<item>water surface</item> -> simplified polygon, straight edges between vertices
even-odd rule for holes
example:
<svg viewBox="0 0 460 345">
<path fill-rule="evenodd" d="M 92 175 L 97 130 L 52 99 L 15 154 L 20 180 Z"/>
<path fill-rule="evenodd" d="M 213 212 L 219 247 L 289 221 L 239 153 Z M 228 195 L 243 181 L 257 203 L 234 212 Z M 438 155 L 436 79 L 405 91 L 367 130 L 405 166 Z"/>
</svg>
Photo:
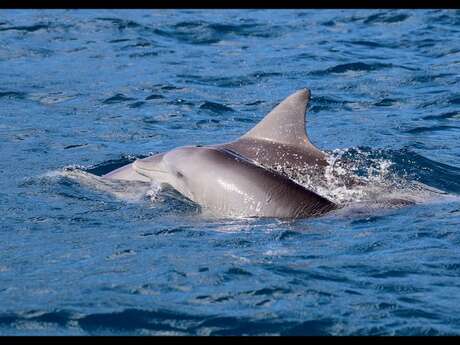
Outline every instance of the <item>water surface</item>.
<svg viewBox="0 0 460 345">
<path fill-rule="evenodd" d="M 447 10 L 1 10 L 0 19 L 0 331 L 4 335 L 137 334 L 248 335 L 417 335 L 460 334 L 460 266 L 459 262 L 460 180 L 460 95 L 459 80 L 460 52 L 460 12 Z M 344 167 L 366 181 L 366 188 L 348 189 L 333 177 L 322 193 L 340 203 L 367 202 L 377 197 L 397 196 L 415 201 L 414 206 L 387 209 L 352 207 L 341 213 L 318 218 L 290 221 L 271 219 L 222 219 L 205 217 L 196 206 L 179 199 L 174 193 L 106 185 L 94 177 L 138 158 L 184 145 L 221 143 L 237 138 L 253 126 L 283 98 L 305 86 L 313 91 L 307 122 L 311 141 L 340 161 L 354 162 Z"/>
</svg>

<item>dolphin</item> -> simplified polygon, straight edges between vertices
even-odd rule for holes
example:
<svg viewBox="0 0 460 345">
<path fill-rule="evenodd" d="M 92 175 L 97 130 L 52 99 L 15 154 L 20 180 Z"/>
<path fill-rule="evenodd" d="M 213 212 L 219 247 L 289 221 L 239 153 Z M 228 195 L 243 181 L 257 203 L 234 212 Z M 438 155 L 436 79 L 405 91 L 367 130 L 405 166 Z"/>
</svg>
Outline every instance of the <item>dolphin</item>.
<svg viewBox="0 0 460 345">
<path fill-rule="evenodd" d="M 300 218 L 320 215 L 337 208 L 336 204 L 295 182 L 286 174 L 277 170 L 280 166 L 295 170 L 309 168 L 310 173 L 321 175 L 328 164 L 326 154 L 314 146 L 307 137 L 305 126 L 305 117 L 310 95 L 309 89 L 302 89 L 289 96 L 264 117 L 257 125 L 235 141 L 207 146 L 185 146 L 144 158 L 105 174 L 102 178 L 123 180 L 152 181 L 171 186 L 183 195 L 219 216 L 242 217 L 259 217 Z"/>
</svg>

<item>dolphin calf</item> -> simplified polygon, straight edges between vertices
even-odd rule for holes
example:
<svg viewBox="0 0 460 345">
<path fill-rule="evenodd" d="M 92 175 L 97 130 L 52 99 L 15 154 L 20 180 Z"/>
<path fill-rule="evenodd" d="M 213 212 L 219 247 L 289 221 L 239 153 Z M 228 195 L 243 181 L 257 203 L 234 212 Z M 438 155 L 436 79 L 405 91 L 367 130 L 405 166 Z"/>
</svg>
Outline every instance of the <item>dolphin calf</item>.
<svg viewBox="0 0 460 345">
<path fill-rule="evenodd" d="M 336 204 L 293 181 L 285 174 L 275 169 L 280 166 L 295 170 L 309 168 L 310 173 L 322 175 L 327 164 L 326 155 L 309 141 L 305 127 L 305 117 L 310 94 L 309 89 L 302 89 L 289 96 L 264 117 L 255 127 L 236 140 L 228 143 L 205 146 L 185 146 L 139 160 L 108 173 L 102 178 L 124 180 L 153 181 L 171 186 L 186 197 L 219 216 L 242 217 L 264 217 L 297 218 L 320 215 L 337 208 Z"/>
<path fill-rule="evenodd" d="M 319 215 L 336 208 L 333 203 L 296 183 L 281 174 L 268 170 L 243 157 L 226 150 L 212 147 L 196 147 L 191 146 L 179 148 L 133 162 L 133 169 L 138 173 L 146 177 L 161 183 L 169 184 L 183 195 L 202 206 L 216 215 L 234 217 L 263 217 L 298 218 Z"/>
</svg>

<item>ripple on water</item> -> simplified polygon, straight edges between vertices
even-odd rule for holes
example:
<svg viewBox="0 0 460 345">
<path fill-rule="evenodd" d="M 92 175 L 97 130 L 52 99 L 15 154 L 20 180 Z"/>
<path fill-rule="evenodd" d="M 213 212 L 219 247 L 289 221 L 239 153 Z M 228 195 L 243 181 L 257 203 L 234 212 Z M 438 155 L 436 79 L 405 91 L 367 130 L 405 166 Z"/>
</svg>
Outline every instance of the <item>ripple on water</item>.
<svg viewBox="0 0 460 345">
<path fill-rule="evenodd" d="M 106 334 L 163 335 L 433 335 L 460 334 L 458 266 L 460 173 L 458 161 L 460 150 L 456 137 L 460 91 L 458 87 L 458 10 L 388 10 L 340 10 L 212 10 L 212 15 L 202 10 L 79 10 L 3 11 L 0 21 L 0 138 L 0 228 L 0 301 L 0 334 L 21 335 L 99 335 Z M 308 132 L 316 146 L 326 149 L 332 165 L 321 182 L 302 171 L 295 175 L 288 167 L 278 167 L 301 184 L 341 204 L 343 211 L 313 219 L 286 221 L 270 219 L 217 219 L 171 189 L 149 184 L 106 181 L 101 176 L 136 159 L 184 145 L 212 144 L 235 139 L 255 125 L 277 102 L 303 86 L 311 88 L 312 98 L 307 119 Z"/>
</svg>

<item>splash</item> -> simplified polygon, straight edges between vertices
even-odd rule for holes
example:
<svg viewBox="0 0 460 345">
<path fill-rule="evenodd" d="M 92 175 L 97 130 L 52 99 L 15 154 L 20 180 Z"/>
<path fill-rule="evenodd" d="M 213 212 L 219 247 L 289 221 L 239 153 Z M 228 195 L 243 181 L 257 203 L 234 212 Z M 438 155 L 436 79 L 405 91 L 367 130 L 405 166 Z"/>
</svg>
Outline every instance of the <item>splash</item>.
<svg viewBox="0 0 460 345">
<path fill-rule="evenodd" d="M 69 166 L 60 170 L 52 171 L 45 174 L 44 177 L 59 178 L 64 178 L 72 180 L 83 186 L 87 186 L 88 188 L 112 195 L 119 199 L 128 202 L 141 202 L 147 194 L 152 199 L 155 191 L 159 190 L 159 186 L 154 183 L 149 183 L 138 181 L 132 181 L 112 180 L 106 179 L 83 170 L 83 167 L 75 166 Z"/>
<path fill-rule="evenodd" d="M 419 203 L 435 199 L 448 193 L 420 182 L 406 171 L 404 167 L 400 167 L 392 158 L 391 153 L 380 150 L 369 150 L 358 148 L 348 148 L 346 149 L 337 149 L 327 153 L 327 160 L 328 164 L 321 174 L 318 168 L 306 166 L 302 169 L 295 171 L 286 166 L 276 166 L 275 170 L 285 174 L 298 183 L 310 190 L 331 200 L 341 206 L 346 206 L 352 203 L 374 202 L 382 202 L 394 205 L 403 205 L 409 203 Z"/>
<path fill-rule="evenodd" d="M 407 165 L 407 160 L 413 160 L 416 154 L 402 150 L 394 151 L 380 149 L 374 150 L 366 148 L 335 149 L 326 154 L 328 165 L 323 169 L 306 165 L 301 169 L 295 170 L 288 166 L 280 165 L 273 167 L 274 170 L 285 175 L 306 188 L 336 203 L 342 208 L 359 207 L 364 204 L 366 208 L 391 208 L 444 199 L 452 195 L 444 191 L 418 181 L 417 171 L 425 168 L 417 165 L 412 167 Z M 174 204 L 178 200 L 182 206 L 187 207 L 197 208 L 196 204 L 170 187 L 153 182 L 110 180 L 93 174 L 91 169 L 79 166 L 69 166 L 61 170 L 48 173 L 48 177 L 59 176 L 73 180 L 80 184 L 95 190 L 112 195 L 119 199 L 129 202 L 139 202 L 148 200 L 152 208 L 159 204 Z M 431 172 L 435 175 L 436 171 Z"/>
</svg>

